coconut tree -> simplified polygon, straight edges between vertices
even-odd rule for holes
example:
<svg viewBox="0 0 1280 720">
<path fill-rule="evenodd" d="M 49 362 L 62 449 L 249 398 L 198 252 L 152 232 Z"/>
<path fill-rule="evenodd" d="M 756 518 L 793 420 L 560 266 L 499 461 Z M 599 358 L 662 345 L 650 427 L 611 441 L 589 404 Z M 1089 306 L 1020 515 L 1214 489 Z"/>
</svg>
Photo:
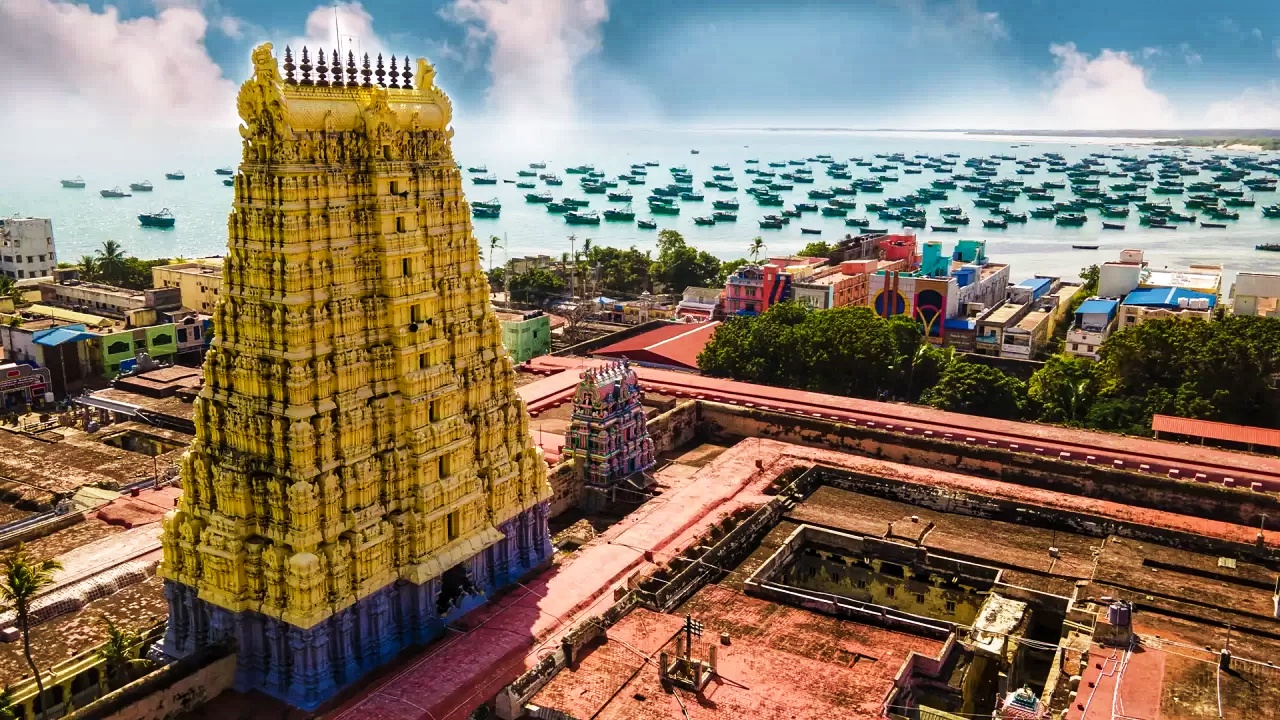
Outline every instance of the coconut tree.
<svg viewBox="0 0 1280 720">
<path fill-rule="evenodd" d="M 126 269 L 126 260 L 122 246 L 114 240 L 106 240 L 97 252 L 97 270 L 107 282 L 117 283 L 124 277 Z"/>
<path fill-rule="evenodd" d="M 121 629 L 109 618 L 103 618 L 108 635 L 106 642 L 98 651 L 98 655 L 104 662 L 109 688 L 113 690 L 128 683 L 134 671 L 148 667 L 150 663 L 145 659 L 134 656 L 134 651 L 142 642 L 142 637 L 138 634 Z"/>
<path fill-rule="evenodd" d="M 27 551 L 23 544 L 19 544 L 13 551 L 0 559 L 0 571 L 5 575 L 0 584 L 0 600 L 15 611 L 23 643 L 23 653 L 29 667 L 33 673 L 41 702 L 40 718 L 45 716 L 45 694 L 40 672 L 31 653 L 30 634 L 30 615 L 33 601 L 40 592 L 54 582 L 54 574 L 62 568 L 61 563 L 54 559 L 38 560 Z"/>
<path fill-rule="evenodd" d="M 91 280 L 95 278 L 99 270 L 97 258 L 92 255 L 83 255 L 80 259 L 79 265 L 81 277 L 86 280 Z"/>
<path fill-rule="evenodd" d="M 489 274 L 492 275 L 493 269 L 493 261 L 496 256 L 496 251 L 501 245 L 501 238 L 495 235 L 491 235 L 489 242 Z"/>
<path fill-rule="evenodd" d="M 761 236 L 756 236 L 751 242 L 748 253 L 751 257 L 753 263 L 758 262 L 760 255 L 766 250 L 766 245 Z"/>
</svg>

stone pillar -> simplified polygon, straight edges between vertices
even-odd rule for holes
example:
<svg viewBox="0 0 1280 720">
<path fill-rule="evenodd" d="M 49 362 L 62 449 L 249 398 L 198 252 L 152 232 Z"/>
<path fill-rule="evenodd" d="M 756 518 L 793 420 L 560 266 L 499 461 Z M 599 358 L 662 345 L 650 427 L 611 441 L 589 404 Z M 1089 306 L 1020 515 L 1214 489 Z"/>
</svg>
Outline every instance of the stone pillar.
<svg viewBox="0 0 1280 720">
<path fill-rule="evenodd" d="M 169 610 L 169 614 L 164 641 L 165 650 L 170 656 L 177 657 L 183 654 L 183 644 L 187 630 L 185 607 L 183 600 L 184 587 L 166 579 L 163 584 L 163 590 Z"/>
<path fill-rule="evenodd" d="M 334 645 L 336 652 L 335 663 L 341 683 L 344 685 L 353 681 L 359 676 L 359 665 L 356 652 L 356 619 L 354 609 L 349 607 L 343 610 L 337 620 L 337 639 Z"/>
<path fill-rule="evenodd" d="M 281 632 L 282 624 L 272 618 L 265 621 L 265 650 L 266 670 L 263 685 L 267 692 L 278 695 L 285 689 L 287 676 L 286 659 L 283 651 L 284 639 Z"/>
</svg>

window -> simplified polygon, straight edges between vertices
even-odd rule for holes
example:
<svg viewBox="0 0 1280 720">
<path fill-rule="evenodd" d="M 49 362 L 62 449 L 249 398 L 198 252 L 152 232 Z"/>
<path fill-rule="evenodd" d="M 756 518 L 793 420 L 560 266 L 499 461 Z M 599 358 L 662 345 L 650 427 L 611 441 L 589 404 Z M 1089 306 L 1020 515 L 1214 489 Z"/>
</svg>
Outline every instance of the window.
<svg viewBox="0 0 1280 720">
<path fill-rule="evenodd" d="M 895 598 L 896 589 L 894 586 L 886 586 L 886 596 L 889 598 Z"/>
<path fill-rule="evenodd" d="M 425 353 L 418 354 L 418 365 L 419 369 L 425 369 L 427 366 L 427 357 Z"/>
<path fill-rule="evenodd" d="M 398 181 L 389 181 L 389 193 L 394 195 L 398 194 Z"/>
<path fill-rule="evenodd" d="M 153 347 L 161 345 L 168 345 L 173 343 L 173 336 L 167 333 L 162 333 L 155 336 L 151 339 L 149 344 Z"/>
<path fill-rule="evenodd" d="M 23 263 L 23 256 L 19 255 L 18 256 L 14 256 L 16 257 L 16 261 L 19 265 Z"/>
<path fill-rule="evenodd" d="M 33 256 L 26 256 L 26 260 L 28 264 L 32 264 L 34 262 L 33 260 Z"/>
<path fill-rule="evenodd" d="M 13 262 L 13 258 L 7 255 L 2 257 L 3 261 L 7 263 L 9 263 Z"/>
<path fill-rule="evenodd" d="M 108 353 L 114 355 L 129 352 L 131 348 L 129 341 L 120 340 L 109 344 L 107 348 Z"/>
<path fill-rule="evenodd" d="M 915 597 L 917 603 L 922 604 L 925 602 L 925 595 L 922 593 L 916 593 Z"/>
<path fill-rule="evenodd" d="M 18 278 L 24 278 L 25 274 L 23 270 L 17 270 Z"/>
<path fill-rule="evenodd" d="M 176 331 L 178 342 L 183 343 L 187 342 L 187 334 L 185 329 L 178 328 Z"/>
<path fill-rule="evenodd" d="M 403 216 L 398 216 L 395 221 L 396 231 L 401 233 L 405 232 L 405 220 Z"/>
<path fill-rule="evenodd" d="M 456 511 L 446 516 L 446 523 L 447 537 L 448 541 L 452 541 L 457 538 L 459 531 L 459 521 L 458 512 Z"/>
<path fill-rule="evenodd" d="M 954 614 L 956 610 L 956 602 L 952 600 L 947 600 L 945 603 L 945 611 L 949 614 Z"/>
<path fill-rule="evenodd" d="M 410 322 L 415 324 L 420 321 L 419 312 L 419 306 L 416 304 L 410 306 Z"/>
<path fill-rule="evenodd" d="M 410 275 L 410 258 L 402 258 L 402 276 L 407 277 Z"/>
<path fill-rule="evenodd" d="M 46 255 L 42 254 L 38 255 L 38 258 L 41 263 L 44 263 L 46 259 Z"/>
</svg>

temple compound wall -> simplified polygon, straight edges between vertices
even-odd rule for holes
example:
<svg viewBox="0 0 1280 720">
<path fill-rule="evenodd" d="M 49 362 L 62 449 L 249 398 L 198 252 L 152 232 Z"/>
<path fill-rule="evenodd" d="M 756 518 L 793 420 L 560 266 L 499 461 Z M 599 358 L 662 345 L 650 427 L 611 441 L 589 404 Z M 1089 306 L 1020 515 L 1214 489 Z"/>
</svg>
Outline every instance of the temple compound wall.
<svg viewBox="0 0 1280 720">
<path fill-rule="evenodd" d="M 237 651 L 236 688 L 257 690 L 311 710 L 406 647 L 431 641 L 453 620 L 549 558 L 546 466 L 529 433 L 529 420 L 491 307 L 450 138 L 451 106 L 427 61 L 382 64 L 303 49 L 296 66 L 288 48 L 281 67 L 267 43 L 253 52 L 254 75 L 238 92 L 244 153 L 236 179 L 221 299 L 214 312 L 215 331 L 195 412 L 196 438 L 181 464 L 184 495 L 164 524 L 162 575 L 171 613 L 163 649 L 180 658 L 210 643 L 233 641 Z"/>
</svg>

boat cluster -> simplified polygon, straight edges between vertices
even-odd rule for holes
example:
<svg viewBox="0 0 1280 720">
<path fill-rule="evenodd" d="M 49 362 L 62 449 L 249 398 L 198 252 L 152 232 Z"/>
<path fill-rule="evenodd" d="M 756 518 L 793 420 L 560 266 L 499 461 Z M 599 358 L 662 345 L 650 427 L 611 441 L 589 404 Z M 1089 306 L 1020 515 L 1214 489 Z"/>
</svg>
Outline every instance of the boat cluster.
<svg viewBox="0 0 1280 720">
<path fill-rule="evenodd" d="M 144 180 L 130 183 L 127 191 L 120 186 L 99 190 L 100 197 L 109 199 L 130 198 L 135 193 L 150 193 L 155 189 L 151 181 Z M 140 213 L 137 217 L 142 227 L 171 228 L 176 225 L 176 218 L 167 207 L 157 212 Z M 64 179 L 60 181 L 62 187 L 68 189 L 84 189 L 88 183 L 82 178 L 78 176 L 72 179 Z M 185 174 L 181 169 L 164 173 L 166 179 L 172 181 L 185 181 Z M 215 169 L 215 176 L 230 176 L 234 174 L 234 170 L 228 167 Z M 223 180 L 225 186 L 234 186 L 234 179 L 229 177 Z"/>
</svg>

